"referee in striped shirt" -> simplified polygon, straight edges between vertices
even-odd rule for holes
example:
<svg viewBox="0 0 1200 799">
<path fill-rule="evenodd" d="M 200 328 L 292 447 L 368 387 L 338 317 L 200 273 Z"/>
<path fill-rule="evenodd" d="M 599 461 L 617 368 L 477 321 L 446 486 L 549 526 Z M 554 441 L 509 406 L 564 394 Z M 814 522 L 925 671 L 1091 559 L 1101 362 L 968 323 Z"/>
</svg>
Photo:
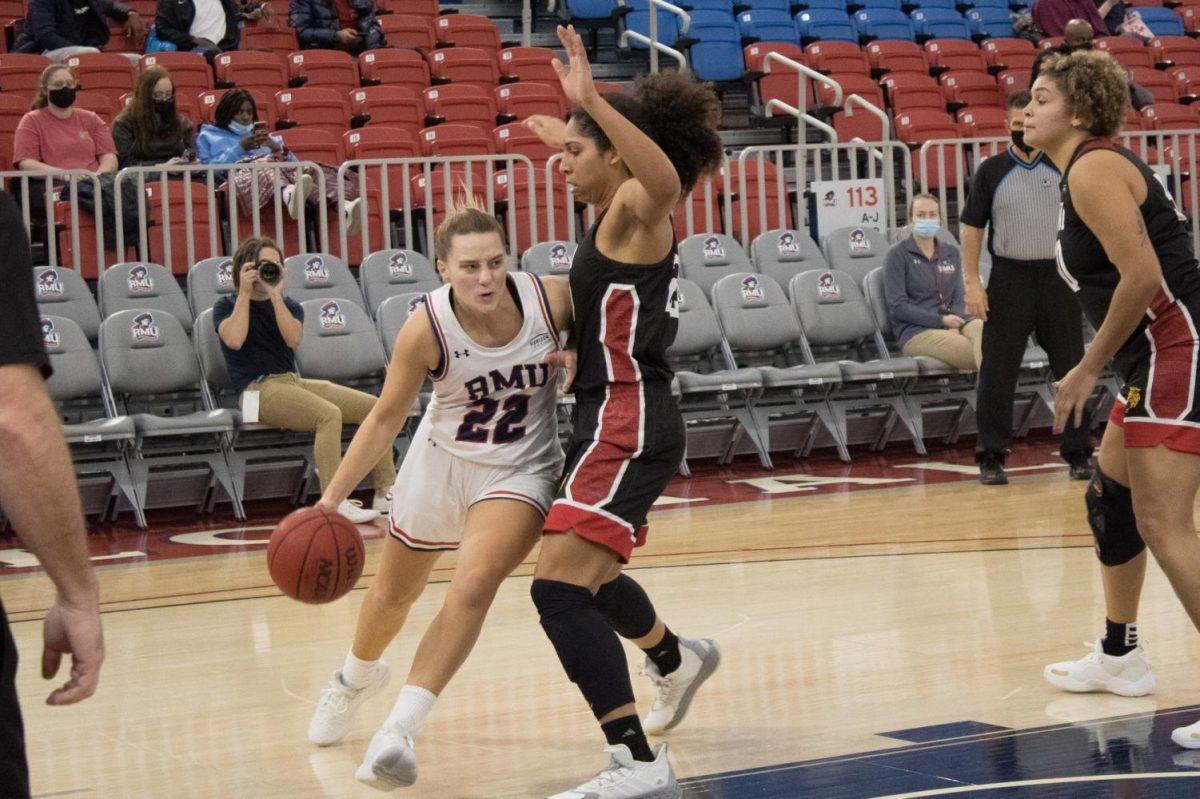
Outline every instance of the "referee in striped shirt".
<svg viewBox="0 0 1200 799">
<path fill-rule="evenodd" d="M 960 221 L 967 312 L 985 321 L 982 344 L 982 363 L 979 371 L 976 456 L 983 485 L 1007 484 L 1003 466 L 1011 439 L 1015 387 L 1030 334 L 1035 332 L 1038 344 L 1046 351 L 1055 379 L 1061 378 L 1080 361 L 1084 351 L 1080 308 L 1067 284 L 1058 275 L 1055 258 L 1061 174 L 1042 152 L 1023 145 L 1023 108 L 1031 101 L 1028 91 L 1009 96 L 1007 107 L 1013 143 L 1005 152 L 984 160 L 975 173 Z M 1082 426 L 1069 425 L 1063 432 L 1060 453 L 1070 466 L 1070 477 L 1080 480 L 1090 479 L 1092 445 L 1086 421 Z M 991 226 L 988 244 L 993 264 L 987 289 L 980 283 L 979 262 L 985 227 Z"/>
</svg>

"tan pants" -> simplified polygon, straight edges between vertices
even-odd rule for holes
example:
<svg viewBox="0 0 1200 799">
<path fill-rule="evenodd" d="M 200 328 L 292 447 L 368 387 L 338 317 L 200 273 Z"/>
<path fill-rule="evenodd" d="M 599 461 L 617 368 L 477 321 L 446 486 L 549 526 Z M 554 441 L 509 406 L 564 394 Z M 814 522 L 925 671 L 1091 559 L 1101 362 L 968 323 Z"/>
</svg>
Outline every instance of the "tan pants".
<svg viewBox="0 0 1200 799">
<path fill-rule="evenodd" d="M 267 376 L 251 384 L 247 389 L 260 391 L 259 421 L 269 426 L 296 431 L 315 431 L 314 457 L 322 490 L 326 488 L 341 462 L 341 440 L 343 423 L 362 423 L 373 408 L 377 398 L 370 394 L 322 380 L 303 379 L 294 374 Z M 396 475 L 391 448 L 372 470 L 373 487 L 380 495 L 391 489 Z"/>
<path fill-rule="evenodd" d="M 982 338 L 984 322 L 975 318 L 958 330 L 944 329 L 929 329 L 914 336 L 901 348 L 905 356 L 929 356 L 939 359 L 956 368 L 966 370 L 977 370 L 982 362 Z"/>
</svg>

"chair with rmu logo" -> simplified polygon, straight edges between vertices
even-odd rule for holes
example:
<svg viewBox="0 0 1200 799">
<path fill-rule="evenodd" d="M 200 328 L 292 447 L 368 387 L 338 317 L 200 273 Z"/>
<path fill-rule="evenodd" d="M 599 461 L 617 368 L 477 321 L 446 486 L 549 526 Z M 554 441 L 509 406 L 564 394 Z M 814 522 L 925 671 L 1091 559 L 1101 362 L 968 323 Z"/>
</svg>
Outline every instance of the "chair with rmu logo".
<svg viewBox="0 0 1200 799">
<path fill-rule="evenodd" d="M 391 249 L 374 252 L 365 258 L 360 267 L 360 281 L 368 312 L 374 317 L 378 317 L 378 308 L 389 298 L 398 294 L 422 293 L 434 290 L 442 284 L 433 266 L 425 256 L 415 251 L 403 249 Z"/>
<path fill-rule="evenodd" d="M 94 343 L 98 336 L 101 317 L 96 301 L 83 277 L 77 271 L 64 267 L 53 267 L 39 266 L 33 268 L 33 279 L 35 296 L 40 313 L 45 316 L 66 317 L 75 322 L 89 341 Z"/>
<path fill-rule="evenodd" d="M 135 308 L 159 311 L 171 314 L 179 321 L 186 333 L 190 333 L 193 323 L 193 317 L 185 294 L 169 271 L 161 265 L 147 262 L 129 262 L 113 265 L 101 275 L 98 285 L 99 308 L 102 317 L 106 318 L 116 312 Z"/>
</svg>

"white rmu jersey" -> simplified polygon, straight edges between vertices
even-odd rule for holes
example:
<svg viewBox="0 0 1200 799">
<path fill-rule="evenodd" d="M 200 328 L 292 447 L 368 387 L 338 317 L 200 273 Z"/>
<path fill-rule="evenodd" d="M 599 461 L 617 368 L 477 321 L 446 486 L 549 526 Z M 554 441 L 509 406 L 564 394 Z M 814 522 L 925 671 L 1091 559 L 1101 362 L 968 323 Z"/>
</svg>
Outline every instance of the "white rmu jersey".
<svg viewBox="0 0 1200 799">
<path fill-rule="evenodd" d="M 515 287 L 524 318 L 523 326 L 513 340 L 501 348 L 486 348 L 474 342 L 462 328 L 451 307 L 449 284 L 426 295 L 425 309 L 439 345 L 441 364 L 430 376 L 433 383 L 433 396 L 415 436 L 415 441 L 429 440 L 454 455 L 474 463 L 493 466 L 520 466 L 562 456 L 557 429 L 556 412 L 559 370 L 541 362 L 545 355 L 560 348 L 547 296 L 539 278 L 531 273 L 513 272 L 508 274 L 509 286 Z"/>
</svg>

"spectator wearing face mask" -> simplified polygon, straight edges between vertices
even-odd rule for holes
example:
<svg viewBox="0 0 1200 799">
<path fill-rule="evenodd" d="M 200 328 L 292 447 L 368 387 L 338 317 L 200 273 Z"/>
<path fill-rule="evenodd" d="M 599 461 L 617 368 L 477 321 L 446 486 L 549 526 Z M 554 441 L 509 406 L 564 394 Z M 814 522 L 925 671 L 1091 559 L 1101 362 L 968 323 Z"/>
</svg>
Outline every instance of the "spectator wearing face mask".
<svg viewBox="0 0 1200 799">
<path fill-rule="evenodd" d="M 1030 335 L 1036 333 L 1037 342 L 1046 351 L 1056 381 L 1066 375 L 1083 357 L 1081 310 L 1069 287 L 1058 274 L 1055 256 L 1061 175 L 1045 154 L 1024 144 L 1024 110 L 1031 98 L 1027 91 L 1010 97 L 1007 104 L 1013 143 L 1005 152 L 984 160 L 973 175 L 966 204 L 960 215 L 966 306 L 967 313 L 984 321 L 978 389 L 976 457 L 984 485 L 1006 484 L 1004 465 L 1011 437 L 1015 388 Z M 1086 425 L 1067 424 L 1059 448 L 1073 479 L 1085 480 L 1091 477 L 1092 442 Z M 986 290 L 980 279 L 979 263 L 985 228 L 990 230 L 987 243 L 993 264 Z"/>
<path fill-rule="evenodd" d="M 910 201 L 908 213 L 913 235 L 889 248 L 884 265 L 885 294 L 894 335 L 906 356 L 931 356 L 961 370 L 976 370 L 980 362 L 983 322 L 966 313 L 960 255 L 957 248 L 936 238 L 941 226 L 940 210 L 937 198 L 929 194 L 918 194 Z"/>
<path fill-rule="evenodd" d="M 114 120 L 112 134 L 117 150 L 120 167 L 136 166 L 185 164 L 194 161 L 196 153 L 195 134 L 192 124 L 176 112 L 174 87 L 167 69 L 156 66 L 148 68 L 139 78 L 132 99 Z"/>
</svg>

